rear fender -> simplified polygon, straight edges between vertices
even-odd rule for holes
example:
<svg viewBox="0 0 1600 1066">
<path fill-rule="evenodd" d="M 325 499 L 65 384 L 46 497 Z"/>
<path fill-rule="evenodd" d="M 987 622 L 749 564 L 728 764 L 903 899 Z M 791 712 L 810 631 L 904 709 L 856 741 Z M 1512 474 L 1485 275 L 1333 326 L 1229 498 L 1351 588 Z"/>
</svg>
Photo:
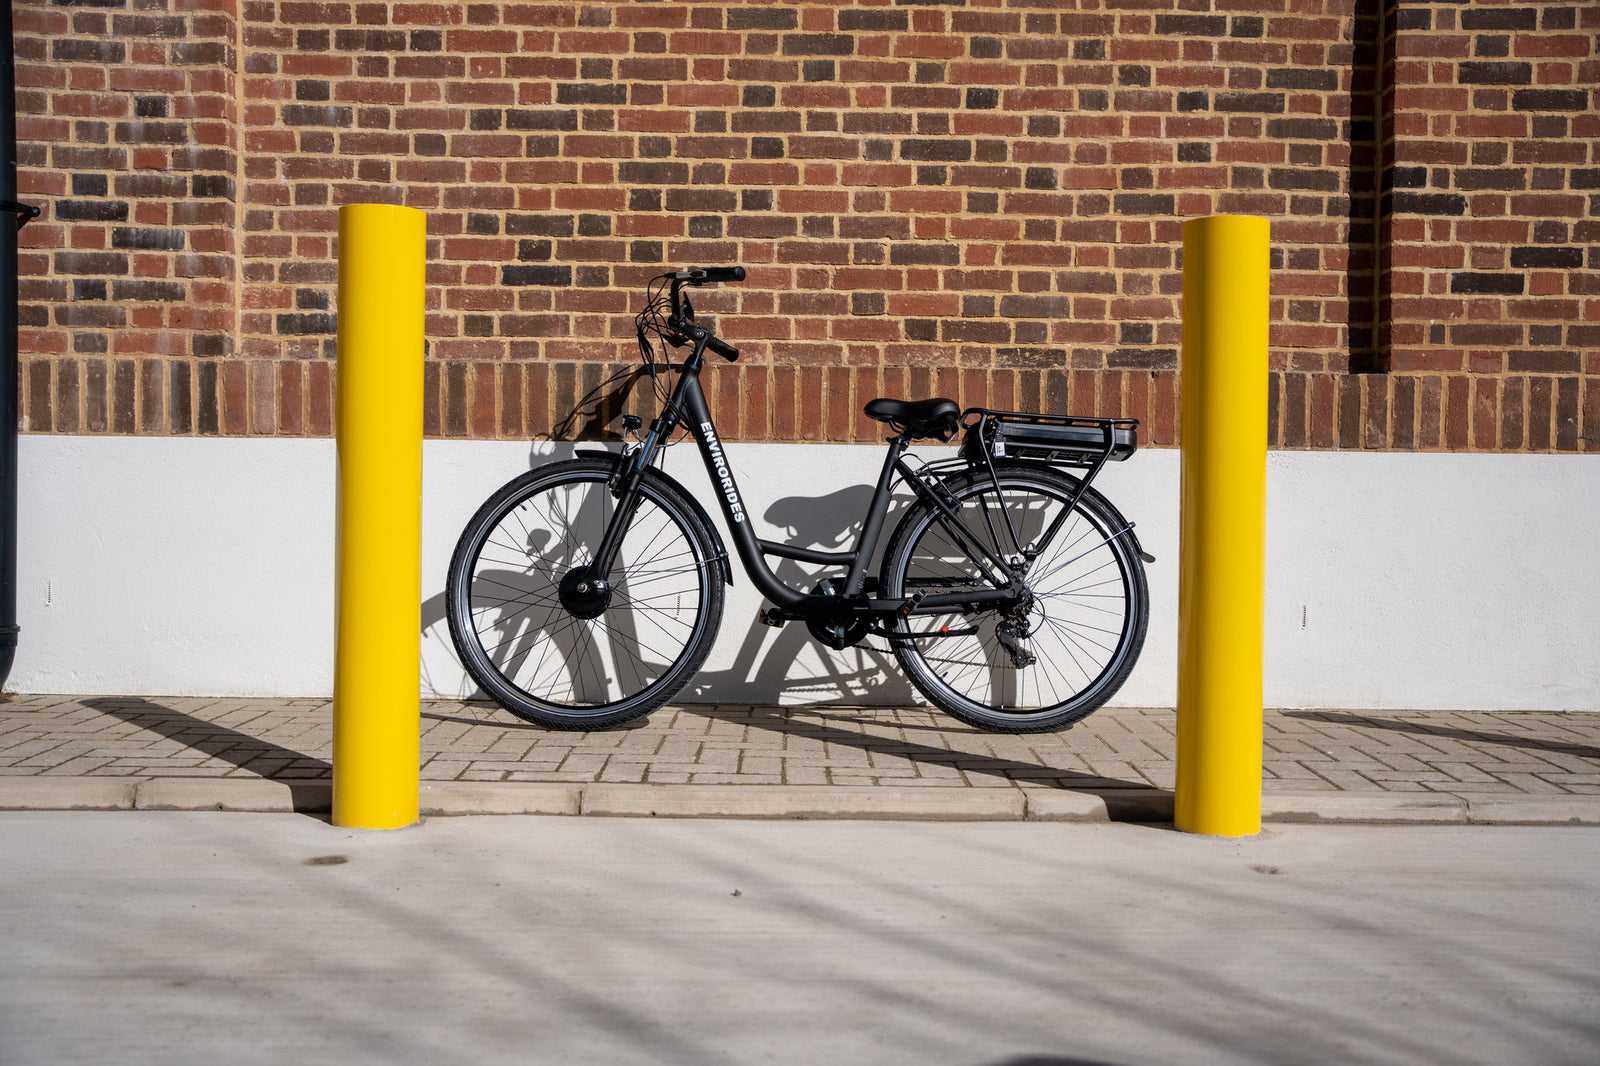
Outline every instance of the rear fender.
<svg viewBox="0 0 1600 1066">
<path fill-rule="evenodd" d="M 1086 495 L 1093 496 L 1099 505 L 1104 507 L 1120 528 L 1126 527 L 1125 535 L 1134 551 L 1146 564 L 1152 564 L 1157 560 L 1142 545 L 1134 528 L 1134 523 L 1128 521 L 1115 505 L 1091 486 L 1086 491 Z M 940 479 L 946 487 L 953 491 L 968 484 L 987 481 L 987 475 L 975 467 L 955 471 Z M 994 463 L 998 471 L 1008 466 L 1023 468 L 1030 466 L 1047 468 L 1077 486 L 1081 484 L 1083 479 L 1052 464 L 1038 463 L 1027 460 L 1008 459 Z"/>
</svg>

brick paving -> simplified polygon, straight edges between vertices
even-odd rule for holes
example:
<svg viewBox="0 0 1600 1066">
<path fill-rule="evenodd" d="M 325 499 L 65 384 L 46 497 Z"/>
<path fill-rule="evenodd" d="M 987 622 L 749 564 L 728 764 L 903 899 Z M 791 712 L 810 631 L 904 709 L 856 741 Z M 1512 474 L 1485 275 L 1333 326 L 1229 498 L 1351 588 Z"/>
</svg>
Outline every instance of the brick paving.
<svg viewBox="0 0 1600 1066">
<path fill-rule="evenodd" d="M 544 782 L 678 785 L 800 785 L 1062 789 L 1173 788 L 1176 714 L 1170 709 L 1105 708 L 1067 732 L 1016 736 L 981 732 L 936 712 L 915 708 L 683 706 L 665 708 L 630 727 L 590 733 L 554 732 L 522 722 L 489 703 L 429 700 L 422 705 L 422 780 L 432 782 Z M 1600 713 L 1274 710 L 1265 715 L 1264 788 L 1270 792 L 1444 793 L 1466 797 L 1600 795 Z M 331 777 L 332 706 L 329 700 L 28 695 L 0 703 L 0 778 L 264 778 L 314 782 Z"/>
</svg>

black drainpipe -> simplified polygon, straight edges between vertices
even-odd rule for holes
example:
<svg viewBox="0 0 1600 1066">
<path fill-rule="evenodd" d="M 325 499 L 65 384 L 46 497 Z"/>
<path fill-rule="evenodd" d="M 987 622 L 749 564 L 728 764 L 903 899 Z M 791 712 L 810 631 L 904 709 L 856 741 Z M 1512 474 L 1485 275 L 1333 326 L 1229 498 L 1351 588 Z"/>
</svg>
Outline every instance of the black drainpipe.
<svg viewBox="0 0 1600 1066">
<path fill-rule="evenodd" d="M 0 51 L 0 149 L 4 154 L 0 161 L 0 686 L 4 685 L 13 665 L 19 632 L 16 613 L 18 358 L 18 248 L 16 232 L 30 219 L 39 215 L 39 209 L 17 203 L 14 45 L 11 3 L 4 4 Z M 2 213 L 14 213 L 15 225 L 7 225 Z"/>
</svg>

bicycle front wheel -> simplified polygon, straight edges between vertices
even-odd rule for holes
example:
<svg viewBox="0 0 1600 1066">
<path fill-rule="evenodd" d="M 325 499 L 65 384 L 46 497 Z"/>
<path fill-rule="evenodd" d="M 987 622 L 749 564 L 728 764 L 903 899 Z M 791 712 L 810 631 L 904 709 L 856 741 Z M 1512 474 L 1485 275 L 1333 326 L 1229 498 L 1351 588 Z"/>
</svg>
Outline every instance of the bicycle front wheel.
<svg viewBox="0 0 1600 1066">
<path fill-rule="evenodd" d="M 932 703 L 961 720 L 988 730 L 1021 733 L 1058 729 L 1088 716 L 1114 694 L 1132 670 L 1145 638 L 1149 611 L 1147 579 L 1127 522 L 1092 488 L 1067 512 L 1078 481 L 1042 464 L 998 463 L 998 489 L 985 470 L 960 473 L 944 482 L 962 524 L 958 526 L 925 502 L 916 503 L 899 523 L 887 551 L 880 580 L 886 598 L 993 590 L 996 586 L 975 560 L 963 538 L 979 541 L 1006 560 L 1032 556 L 1026 572 L 1027 596 L 1011 612 L 954 608 L 947 614 L 913 616 L 898 625 L 895 653 L 910 680 Z"/>
<path fill-rule="evenodd" d="M 722 580 L 711 535 L 693 505 L 669 482 L 647 471 L 613 567 L 604 576 L 587 569 L 618 504 L 607 485 L 614 467 L 604 460 L 579 459 L 554 464 L 514 479 L 483 505 L 463 532 L 451 562 L 446 591 L 450 632 L 464 667 L 485 692 L 518 717 L 558 729 L 597 729 L 644 716 L 672 697 L 700 668 L 715 638 L 723 606 Z"/>
</svg>

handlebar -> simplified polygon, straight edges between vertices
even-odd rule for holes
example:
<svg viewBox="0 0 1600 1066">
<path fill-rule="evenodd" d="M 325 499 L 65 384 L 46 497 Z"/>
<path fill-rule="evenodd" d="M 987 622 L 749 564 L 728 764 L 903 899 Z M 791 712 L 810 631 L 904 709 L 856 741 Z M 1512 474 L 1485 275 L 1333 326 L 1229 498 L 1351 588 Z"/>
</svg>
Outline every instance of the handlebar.
<svg viewBox="0 0 1600 1066">
<path fill-rule="evenodd" d="M 674 276 L 676 280 L 687 282 L 692 285 L 733 281 L 742 282 L 747 274 L 741 265 L 731 267 L 695 268 L 677 272 Z"/>
<path fill-rule="evenodd" d="M 693 311 L 686 298 L 681 296 L 681 287 L 686 284 L 694 286 L 729 281 L 744 281 L 747 272 L 741 265 L 731 267 L 691 268 L 663 276 L 671 279 L 671 300 L 672 314 L 668 321 L 675 328 L 681 329 L 693 321 Z M 739 355 L 738 349 L 706 333 L 705 347 L 729 361 L 737 360 Z M 701 330 L 690 328 L 684 331 L 698 341 Z"/>
<path fill-rule="evenodd" d="M 739 350 L 714 336 L 705 329 L 685 324 L 684 336 L 665 334 L 665 339 L 677 348 L 692 343 L 698 344 L 703 341 L 705 347 L 729 361 L 736 361 L 739 357 Z"/>
</svg>

